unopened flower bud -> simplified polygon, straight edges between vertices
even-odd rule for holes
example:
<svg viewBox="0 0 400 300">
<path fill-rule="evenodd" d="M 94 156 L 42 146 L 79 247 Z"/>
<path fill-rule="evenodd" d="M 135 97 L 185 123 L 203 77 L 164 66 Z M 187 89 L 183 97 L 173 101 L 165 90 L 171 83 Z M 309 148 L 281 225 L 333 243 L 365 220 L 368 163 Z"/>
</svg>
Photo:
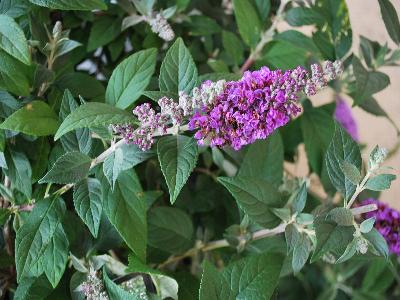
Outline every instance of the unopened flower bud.
<svg viewBox="0 0 400 300">
<path fill-rule="evenodd" d="M 54 26 L 53 28 L 52 35 L 53 33 L 53 37 L 56 41 L 60 37 L 62 30 L 62 23 L 59 21 L 57 21 Z"/>
</svg>

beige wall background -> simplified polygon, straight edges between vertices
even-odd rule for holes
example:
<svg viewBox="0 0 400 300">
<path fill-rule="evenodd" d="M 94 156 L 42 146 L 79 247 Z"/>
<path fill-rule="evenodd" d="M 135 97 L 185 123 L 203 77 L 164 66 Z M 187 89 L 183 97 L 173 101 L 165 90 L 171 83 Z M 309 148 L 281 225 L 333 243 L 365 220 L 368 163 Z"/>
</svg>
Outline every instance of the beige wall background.
<svg viewBox="0 0 400 300">
<path fill-rule="evenodd" d="M 348 6 L 353 32 L 353 50 L 358 54 L 359 40 L 359 36 L 363 35 L 382 44 L 387 43 L 391 49 L 395 49 L 396 45 L 391 41 L 381 17 L 379 5 L 377 0 L 346 0 Z M 363 110 L 355 106 L 353 113 L 358 125 L 360 138 L 360 143 L 367 145 L 363 152 L 363 159 L 366 160 L 370 152 L 377 144 L 388 149 L 392 149 L 397 143 L 399 138 L 390 122 L 381 117 L 376 117 L 363 111 Z M 398 67 L 384 67 L 379 70 L 390 76 L 391 84 L 383 91 L 375 95 L 376 99 L 382 107 L 400 128 L 400 66 Z M 385 164 L 395 168 L 395 172 L 398 176 L 397 180 L 393 181 L 391 189 L 382 193 L 380 199 L 381 201 L 389 203 L 394 208 L 400 209 L 400 151 L 387 160 Z M 292 166 L 294 172 L 299 176 L 304 176 L 307 172 L 307 165 L 306 158 L 303 151 L 300 151 L 299 160 L 297 166 Z M 329 90 L 326 90 L 311 99 L 315 106 L 321 105 L 331 101 L 333 96 Z M 400 15 L 400 0 L 392 0 L 391 1 Z M 288 29 L 286 24 L 279 24 L 278 29 L 279 31 Z M 310 33 L 313 28 L 303 28 L 305 33 Z M 349 99 L 347 99 L 349 104 L 353 102 Z"/>
</svg>

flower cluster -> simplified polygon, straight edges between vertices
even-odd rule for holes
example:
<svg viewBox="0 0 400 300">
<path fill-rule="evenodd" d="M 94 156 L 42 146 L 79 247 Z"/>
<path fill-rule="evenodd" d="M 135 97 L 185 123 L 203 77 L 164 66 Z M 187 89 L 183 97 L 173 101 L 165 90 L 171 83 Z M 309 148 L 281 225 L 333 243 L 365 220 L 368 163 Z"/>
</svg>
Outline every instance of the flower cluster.
<svg viewBox="0 0 400 300">
<path fill-rule="evenodd" d="M 227 82 L 222 92 L 216 96 L 211 105 L 204 105 L 200 111 L 196 111 L 189 123 L 189 128 L 193 130 L 198 128 L 195 137 L 201 145 L 209 142 L 211 146 L 231 146 L 238 151 L 242 146 L 252 143 L 258 139 L 264 139 L 280 127 L 288 123 L 292 117 L 296 116 L 301 111 L 297 104 L 299 93 L 303 92 L 307 95 L 313 95 L 320 89 L 327 85 L 327 81 L 335 78 L 341 74 L 341 62 L 324 62 L 324 68 L 316 64 L 311 66 L 311 75 L 302 67 L 287 71 L 277 70 L 273 71 L 264 66 L 260 70 L 251 72 L 247 71 L 239 81 Z"/>
<path fill-rule="evenodd" d="M 352 114 L 351 108 L 350 108 L 344 100 L 338 97 L 336 102 L 335 117 L 335 118 L 349 134 L 355 141 L 359 141 L 359 137 L 357 124 Z"/>
<path fill-rule="evenodd" d="M 375 204 L 378 206 L 378 210 L 364 214 L 366 218 L 375 217 L 375 228 L 380 232 L 387 242 L 389 247 L 390 252 L 400 256 L 400 212 L 390 207 L 386 204 L 378 201 L 374 199 L 367 199 L 362 202 L 362 204 L 360 205 Z"/>
<path fill-rule="evenodd" d="M 132 112 L 138 119 L 140 123 L 139 127 L 135 129 L 132 125 L 112 125 L 114 133 L 124 138 L 126 142 L 135 144 L 144 151 L 150 149 L 154 142 L 154 137 L 157 136 L 176 132 L 183 123 L 185 117 L 193 116 L 193 112 L 205 106 L 212 105 L 212 100 L 223 91 L 225 81 L 219 81 L 215 82 L 207 81 L 202 84 L 200 88 L 194 88 L 192 92 L 194 96 L 190 96 L 184 92 L 179 92 L 179 102 L 177 103 L 171 98 L 163 97 L 157 101 L 160 108 L 160 112 L 156 113 L 149 103 L 145 103 L 136 107 Z"/>
<path fill-rule="evenodd" d="M 108 300 L 109 298 L 104 288 L 102 281 L 99 277 L 97 271 L 92 268 L 90 268 L 86 281 L 81 284 L 79 288 L 79 290 L 83 292 L 87 300 Z"/>
<path fill-rule="evenodd" d="M 151 26 L 151 30 L 159 35 L 159 37 L 166 41 L 171 41 L 174 39 L 175 35 L 170 25 L 161 13 L 157 13 L 150 18 L 146 18 L 146 20 L 149 24 Z"/>
</svg>

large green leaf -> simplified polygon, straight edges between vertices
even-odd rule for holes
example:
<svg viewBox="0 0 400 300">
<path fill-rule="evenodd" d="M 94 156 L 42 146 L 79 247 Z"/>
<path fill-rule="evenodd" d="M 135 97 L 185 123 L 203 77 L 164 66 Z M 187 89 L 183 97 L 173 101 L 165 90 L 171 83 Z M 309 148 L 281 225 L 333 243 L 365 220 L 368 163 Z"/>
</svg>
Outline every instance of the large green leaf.
<svg viewBox="0 0 400 300">
<path fill-rule="evenodd" d="M 329 253 L 333 255 L 337 258 L 341 256 L 344 252 L 347 246 L 353 239 L 354 227 L 350 226 L 338 226 L 335 222 L 322 220 L 316 220 L 315 225 L 316 238 L 317 242 L 311 260 L 313 262 L 322 257 L 325 253 Z"/>
<path fill-rule="evenodd" d="M 43 178 L 39 180 L 39 183 L 47 183 L 45 182 L 64 184 L 75 183 L 85 178 L 88 174 L 90 168 L 91 162 L 91 158 L 84 154 L 79 152 L 68 152 L 60 157 L 49 171 Z"/>
<path fill-rule="evenodd" d="M 344 161 L 345 162 L 352 164 L 359 170 L 361 169 L 361 163 L 362 163 L 360 151 L 358 145 L 340 125 L 336 123 L 336 127 L 334 135 L 327 151 L 325 159 L 328 173 L 330 180 L 337 190 L 341 192 L 345 199 L 349 199 L 354 193 L 356 186 L 350 179 L 346 177 L 341 167 Z"/>
<path fill-rule="evenodd" d="M 37 263 L 34 268 L 40 274 L 44 273 L 54 289 L 57 286 L 63 275 L 65 270 L 69 254 L 69 243 L 68 238 L 61 224 L 59 224 L 46 249 L 43 255 Z"/>
<path fill-rule="evenodd" d="M 101 126 L 99 125 L 107 126 L 111 124 L 121 124 L 132 123 L 134 120 L 131 114 L 125 111 L 107 104 L 101 103 L 92 102 L 88 102 L 80 106 L 69 114 L 60 126 L 58 130 L 55 135 L 55 140 L 59 139 L 63 135 L 71 131 L 79 128 Z"/>
<path fill-rule="evenodd" d="M 182 253 L 193 245 L 193 235 L 194 231 L 191 219 L 185 212 L 179 209 L 170 207 L 157 207 L 149 211 L 148 220 L 149 227 L 148 230 L 148 243 L 153 247 L 158 248 L 173 254 Z"/>
<path fill-rule="evenodd" d="M 25 37 L 24 33 L 18 24 L 10 16 L 0 14 L 0 48 L 9 54 L 23 63 L 29 65 L 31 61 L 30 54 L 27 41 Z"/>
<path fill-rule="evenodd" d="M 254 49 L 260 39 L 261 34 L 262 26 L 259 16 L 256 10 L 250 1 L 246 0 L 233 0 L 234 7 L 234 11 L 236 20 L 238 26 L 239 32 L 244 42 L 249 46 Z"/>
<path fill-rule="evenodd" d="M 200 288 L 200 300 L 218 300 L 222 299 L 227 300 L 264 299 L 270 299 L 278 283 L 283 261 L 283 257 L 277 254 L 273 254 L 266 252 L 266 253 L 254 255 L 240 260 L 226 267 L 222 272 L 218 272 L 216 268 L 206 261 L 204 264 L 204 268 Z"/>
<path fill-rule="evenodd" d="M 154 47 L 150 49 L 143 50 L 133 54 L 121 62 L 114 70 L 108 84 L 106 92 L 106 102 L 120 108 L 126 108 L 135 102 L 142 94 L 149 83 L 154 72 L 156 63 L 157 51 Z"/>
<path fill-rule="evenodd" d="M 28 96 L 30 93 L 30 71 L 28 67 L 8 54 L 4 51 L 0 50 L 0 89 L 4 89 L 10 92 L 19 96 Z"/>
<path fill-rule="evenodd" d="M 42 101 L 34 101 L 27 104 L 22 108 L 17 111 L 10 116 L 0 125 L 0 129 L 6 129 L 14 131 L 20 132 L 31 135 L 40 136 L 52 135 L 56 132 L 59 125 L 58 117 L 57 116 L 48 104 Z"/>
<path fill-rule="evenodd" d="M 32 3 L 37 5 L 46 7 L 54 9 L 65 10 L 89 10 L 100 9 L 105 10 L 108 8 L 102 0 L 87 0 L 83 1 L 79 0 L 28 0 Z"/>
<path fill-rule="evenodd" d="M 105 93 L 105 89 L 101 81 L 97 80 L 94 76 L 90 76 L 88 73 L 80 72 L 71 72 L 60 76 L 56 78 L 54 85 L 62 91 L 69 89 L 73 96 L 76 97 L 80 96 L 86 99 L 90 99 L 94 102 L 104 102 Z"/>
<path fill-rule="evenodd" d="M 318 12 L 318 10 L 312 8 L 304 7 L 294 7 L 294 8 L 289 9 L 285 16 L 286 21 L 292 26 L 301 26 L 306 25 L 319 24 L 324 23 L 325 19 L 323 15 Z"/>
<path fill-rule="evenodd" d="M 94 237 L 97 237 L 98 232 L 100 224 L 101 216 L 103 208 L 102 205 L 102 191 L 100 181 L 94 178 L 88 178 L 81 181 L 74 185 L 73 200 L 76 211 L 80 217 L 87 226 Z"/>
<path fill-rule="evenodd" d="M 372 95 L 382 90 L 387 87 L 390 83 L 390 78 L 385 74 L 381 72 L 377 71 L 370 71 L 366 70 L 359 59 L 355 56 L 353 56 L 352 64 L 353 66 L 353 71 L 356 78 L 356 84 L 357 90 L 354 98 L 356 103 L 357 104 L 361 104 Z"/>
<path fill-rule="evenodd" d="M 293 251 L 292 266 L 294 273 L 298 273 L 303 267 L 306 263 L 308 259 L 311 249 L 311 244 L 310 239 L 309 239 L 307 234 L 304 233 L 300 235 L 300 236 L 295 243 Z"/>
<path fill-rule="evenodd" d="M 196 164 L 198 155 L 198 147 L 194 139 L 184 136 L 178 135 L 176 136 L 167 136 L 160 139 L 157 144 L 157 152 L 162 172 L 167 183 L 170 195 L 170 200 L 173 205 L 179 193 L 189 177 Z"/>
<path fill-rule="evenodd" d="M 272 228 L 276 226 L 280 223 L 280 219 L 272 212 L 272 208 L 282 207 L 282 201 L 277 188 L 272 185 L 268 181 L 257 178 L 245 177 L 236 177 L 232 178 L 228 177 L 219 177 L 218 180 L 222 185 L 224 185 L 236 200 L 245 213 L 249 216 L 251 220 L 262 226 L 269 228 Z"/>
<path fill-rule="evenodd" d="M 229 31 L 223 31 L 222 34 L 222 42 L 225 50 L 236 65 L 242 64 L 244 52 L 244 48 L 241 41 L 240 40 L 235 34 Z"/>
<path fill-rule="evenodd" d="M 322 108 L 312 108 L 306 109 L 301 119 L 301 128 L 308 160 L 312 168 L 316 173 L 321 174 L 323 167 L 323 163 L 324 157 L 334 131 L 334 123 L 330 114 Z"/>
<path fill-rule="evenodd" d="M 13 300 L 40 300 L 44 299 L 51 293 L 53 289 L 50 283 L 44 274 L 37 278 L 29 277 L 23 278 L 19 283 L 15 291 Z"/>
<path fill-rule="evenodd" d="M 179 91 L 183 91 L 190 93 L 196 84 L 198 75 L 196 66 L 189 51 L 185 46 L 182 38 L 178 38 L 167 52 L 160 69 L 159 84 L 160 90 L 178 93 Z"/>
<path fill-rule="evenodd" d="M 274 184 L 279 185 L 283 176 L 283 168 L 284 152 L 282 139 L 278 131 L 276 133 L 270 136 L 265 140 L 260 140 L 250 145 L 245 155 L 239 170 L 238 176 L 244 177 L 245 176 L 264 179 Z"/>
<path fill-rule="evenodd" d="M 50 244 L 63 217 L 66 209 L 64 201 L 60 198 L 47 198 L 37 202 L 34 208 L 24 224 L 20 228 L 17 232 L 15 243 L 17 278 L 18 282 L 24 277 L 28 276 L 31 270 L 43 255 L 49 244 Z"/>
<path fill-rule="evenodd" d="M 111 154 L 106 158 L 103 164 L 103 171 L 108 181 L 111 185 L 113 189 L 116 181 L 116 180 L 121 172 L 130 169 L 151 157 L 156 154 L 152 151 L 144 151 L 140 149 L 134 144 L 125 144 L 118 148 Z"/>
<path fill-rule="evenodd" d="M 6 159 L 8 168 L 4 172 L 10 179 L 12 186 L 24 194 L 30 199 L 32 192 L 32 185 L 31 181 L 32 171 L 30 163 L 28 159 L 24 153 L 11 150 L 6 152 Z"/>
<path fill-rule="evenodd" d="M 17 18 L 23 15 L 27 12 L 29 4 L 24 1 L 26 0 L 2 0 L 0 3 L 0 14 L 4 14 L 9 16 L 13 18 Z"/>
<path fill-rule="evenodd" d="M 139 180 L 133 170 L 128 170 L 120 173 L 115 185 L 114 190 L 113 191 L 104 176 L 101 181 L 103 192 L 103 208 L 108 218 L 120 234 L 131 250 L 144 262 L 146 255 L 147 233 L 146 215 L 147 207 L 143 197 L 139 197 L 142 191 Z"/>
<path fill-rule="evenodd" d="M 89 128 L 83 128 L 81 129 L 76 129 L 75 132 L 69 132 L 63 136 L 60 140 L 66 152 L 75 151 L 79 151 L 83 153 L 88 154 L 90 151 L 92 143 L 90 132 Z M 78 104 L 73 97 L 69 90 L 65 90 L 61 104 L 60 110 L 59 112 L 59 116 L 62 121 L 73 111 L 78 108 Z"/>
<path fill-rule="evenodd" d="M 400 44 L 400 24 L 398 15 L 395 8 L 392 3 L 388 0 L 378 0 L 383 20 L 385 24 L 388 33 L 392 40 L 398 45 Z"/>
</svg>

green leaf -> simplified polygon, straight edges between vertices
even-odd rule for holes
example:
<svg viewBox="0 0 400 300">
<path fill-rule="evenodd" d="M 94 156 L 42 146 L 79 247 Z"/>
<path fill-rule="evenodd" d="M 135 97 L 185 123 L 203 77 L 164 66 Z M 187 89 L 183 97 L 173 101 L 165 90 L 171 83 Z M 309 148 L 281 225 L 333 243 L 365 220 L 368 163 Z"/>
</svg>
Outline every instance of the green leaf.
<svg viewBox="0 0 400 300">
<path fill-rule="evenodd" d="M 29 4 L 24 1 L 26 0 L 2 0 L 0 3 L 0 14 L 4 14 L 9 16 L 13 18 L 17 18 L 21 16 L 26 14 L 28 7 Z"/>
<path fill-rule="evenodd" d="M 41 274 L 43 270 L 47 278 L 53 287 L 54 288 L 57 286 L 63 275 L 65 270 L 68 258 L 69 251 L 69 243 L 68 238 L 63 229 L 62 224 L 59 224 L 46 249 L 41 259 L 37 263 Z"/>
<path fill-rule="evenodd" d="M 194 231 L 191 219 L 185 212 L 179 209 L 170 207 L 156 207 L 151 209 L 148 215 L 148 242 L 151 246 L 168 252 L 172 254 L 178 254 L 183 252 L 193 245 L 193 237 Z"/>
<path fill-rule="evenodd" d="M 193 15 L 189 17 L 189 21 L 188 25 L 189 29 L 189 34 L 193 36 L 204 36 L 211 35 L 217 33 L 218 33 L 222 30 L 218 24 L 214 19 L 207 17 L 203 15 Z"/>
<path fill-rule="evenodd" d="M 343 207 L 338 207 L 333 209 L 328 213 L 327 218 L 335 222 L 339 225 L 344 226 L 353 226 L 354 218 L 353 214 L 352 214 L 351 210 Z"/>
<path fill-rule="evenodd" d="M 47 279 L 44 274 L 37 278 L 29 277 L 25 277 L 20 281 L 14 294 L 14 300 L 40 300 L 44 299 L 51 293 L 53 289 L 51 285 Z"/>
<path fill-rule="evenodd" d="M 389 251 L 388 246 L 386 241 L 378 231 L 374 228 L 372 228 L 372 230 L 367 233 L 363 234 L 363 235 L 373 246 L 378 253 L 386 258 L 388 258 L 389 254 Z"/>
<path fill-rule="evenodd" d="M 31 181 L 32 171 L 30 163 L 28 159 L 24 153 L 11 150 L 6 153 L 6 158 L 8 169 L 4 170 L 5 174 L 9 177 L 12 185 L 14 187 L 25 195 L 29 198 L 31 198 L 32 192 L 32 185 Z"/>
<path fill-rule="evenodd" d="M 309 55 L 307 51 L 299 46 L 282 40 L 270 42 L 265 48 L 262 53 L 262 58 L 257 62 L 256 66 L 260 67 L 264 65 L 269 65 L 275 68 L 287 69 L 291 69 L 296 67 L 299 65 L 306 65 L 306 60 Z"/>
<path fill-rule="evenodd" d="M 366 70 L 359 59 L 355 56 L 353 56 L 352 64 L 353 66 L 353 71 L 356 78 L 356 83 L 357 91 L 355 97 L 355 102 L 357 105 L 362 104 L 364 100 L 368 98 L 372 95 L 382 90 L 387 87 L 390 83 L 390 78 L 385 74 L 381 72 L 375 71 L 370 71 Z"/>
<path fill-rule="evenodd" d="M 103 193 L 103 208 L 109 220 L 117 230 L 131 250 L 144 262 L 146 255 L 147 233 L 146 213 L 147 207 L 145 202 L 142 197 L 138 197 L 142 192 L 139 180 L 133 170 L 126 170 L 128 171 L 121 172 L 115 184 L 114 190 L 113 191 L 104 176 L 101 181 Z"/>
<path fill-rule="evenodd" d="M 3 226 L 4 224 L 8 219 L 11 214 L 11 211 L 8 209 L 4 208 L 0 208 L 0 226 Z"/>
<path fill-rule="evenodd" d="M 278 131 L 264 140 L 260 140 L 249 146 L 241 164 L 239 171 L 238 176 L 245 177 L 245 176 L 263 179 L 268 181 L 273 184 L 278 185 L 281 183 L 283 176 L 283 168 L 284 152 L 282 139 Z"/>
<path fill-rule="evenodd" d="M 285 228 L 285 236 L 287 247 L 287 251 L 288 255 L 291 251 L 293 251 L 295 246 L 300 238 L 301 238 L 301 235 L 297 228 L 294 224 L 288 224 Z"/>
<path fill-rule="evenodd" d="M 332 183 L 336 188 L 337 190 L 341 192 L 345 199 L 349 199 L 355 191 L 356 187 L 346 176 L 340 166 L 345 162 L 352 164 L 359 170 L 361 169 L 361 163 L 362 163 L 360 151 L 358 145 L 340 125 L 336 123 L 336 127 L 334 135 L 327 151 L 325 159 L 328 175 Z"/>
<path fill-rule="evenodd" d="M 388 33 L 392 40 L 398 45 L 400 44 L 400 25 L 399 18 L 397 14 L 396 10 L 392 3 L 388 0 L 378 0 L 383 20 L 385 24 Z"/>
<path fill-rule="evenodd" d="M 334 131 L 334 124 L 332 120 L 332 116 L 323 108 L 313 108 L 309 109 L 306 109 L 301 119 L 301 130 L 303 135 L 307 157 L 312 169 L 318 174 L 321 174 L 323 167 L 323 160 Z"/>
<path fill-rule="evenodd" d="M 390 188 L 391 184 L 392 181 L 396 179 L 396 175 L 390 174 L 380 174 L 368 179 L 368 180 L 365 186 L 365 188 L 370 190 L 377 191 L 382 191 Z"/>
<path fill-rule="evenodd" d="M 317 24 L 322 24 L 326 21 L 325 20 L 324 16 L 322 15 L 315 9 L 310 8 L 306 7 L 294 7 L 287 11 L 286 15 L 285 16 L 286 21 L 292 26 L 299 26 Z"/>
<path fill-rule="evenodd" d="M 246 178 L 236 177 L 232 178 L 228 177 L 219 177 L 218 180 L 221 184 L 225 186 L 235 199 L 243 210 L 250 218 L 253 221 L 264 227 L 271 228 L 275 227 L 280 223 L 280 219 L 273 213 L 271 209 L 283 206 L 281 198 L 277 189 L 267 181 L 256 178 L 244 177 Z"/>
<path fill-rule="evenodd" d="M 305 206 L 307 198 L 307 185 L 305 181 L 297 191 L 293 199 L 292 206 L 295 212 L 300 213 L 302 212 Z"/>
<path fill-rule="evenodd" d="M 183 91 L 189 94 L 196 85 L 198 75 L 196 66 L 189 51 L 185 46 L 182 38 L 177 38 L 174 43 L 167 52 L 160 69 L 159 86 L 161 91 L 167 91 L 177 93 Z"/>
<path fill-rule="evenodd" d="M 307 234 L 303 233 L 300 236 L 297 240 L 294 247 L 293 254 L 292 262 L 292 266 L 294 273 L 298 273 L 303 267 L 307 261 L 311 250 L 311 244 L 310 239 L 309 239 Z"/>
<path fill-rule="evenodd" d="M 68 152 L 60 157 L 49 171 L 43 178 L 39 180 L 39 183 L 53 183 L 64 184 L 75 183 L 85 178 L 88 174 L 90 168 L 91 162 L 91 158 L 84 154 L 79 152 Z"/>
<path fill-rule="evenodd" d="M 244 52 L 244 48 L 241 41 L 240 40 L 234 33 L 227 31 L 223 31 L 222 34 L 222 42 L 225 50 L 236 65 L 239 65 L 243 60 Z"/>
<path fill-rule="evenodd" d="M 343 263 L 351 258 L 356 254 L 357 250 L 357 240 L 355 239 L 352 240 L 347 246 L 343 254 L 336 260 L 335 264 Z"/>
<path fill-rule="evenodd" d="M 170 202 L 173 204 L 178 196 L 182 188 L 188 179 L 196 164 L 198 155 L 198 148 L 195 139 L 180 135 L 175 136 L 167 136 L 160 139 L 157 144 L 157 152 L 162 172 L 167 183 L 170 195 Z"/>
<path fill-rule="evenodd" d="M 256 10 L 250 1 L 246 0 L 233 0 L 234 8 L 234 12 L 240 35 L 245 43 L 252 48 L 255 48 L 261 36 L 262 25 Z"/>
<path fill-rule="evenodd" d="M 171 98 L 175 100 L 178 100 L 179 97 L 177 93 L 165 91 L 144 91 L 143 94 L 145 96 L 156 102 L 161 98 L 165 96 L 166 97 Z"/>
<path fill-rule="evenodd" d="M 77 151 L 87 154 L 90 152 L 92 144 L 91 134 L 89 129 L 85 128 L 83 129 L 78 129 L 74 132 L 70 132 L 64 135 L 60 140 L 66 152 Z M 73 97 L 70 91 L 66 89 L 63 96 L 59 113 L 59 116 L 62 121 L 72 112 L 78 108 L 79 106 Z"/>
<path fill-rule="evenodd" d="M 95 21 L 92 26 L 89 36 L 87 47 L 88 52 L 95 50 L 100 47 L 108 44 L 112 41 L 118 36 L 121 31 L 121 21 L 120 19 L 105 15 Z"/>
<path fill-rule="evenodd" d="M 130 113 L 120 109 L 107 104 L 94 102 L 89 102 L 80 106 L 68 115 L 58 129 L 55 135 L 55 140 L 59 139 L 63 135 L 71 131 L 79 128 L 101 126 L 107 126 L 111 124 L 120 124 L 133 123 L 134 119 Z"/>
<path fill-rule="evenodd" d="M 354 227 L 350 226 L 340 226 L 333 222 L 329 221 L 325 221 L 317 220 L 315 223 L 315 227 L 316 237 L 317 243 L 313 254 L 311 259 L 311 263 L 321 258 L 324 254 L 328 252 L 338 257 L 344 252 L 346 247 L 353 239 Z"/>
<path fill-rule="evenodd" d="M 139 148 L 133 144 L 125 144 L 118 148 L 111 154 L 106 158 L 103 164 L 103 171 L 108 181 L 114 189 L 115 182 L 121 172 L 132 168 L 144 161 L 152 157 L 155 153 L 152 151 L 144 151 Z"/>
<path fill-rule="evenodd" d="M 371 231 L 374 225 L 375 221 L 375 217 L 371 217 L 363 221 L 360 225 L 360 231 L 363 233 L 367 233 Z"/>
<path fill-rule="evenodd" d="M 47 198 L 36 202 L 36 203 L 34 208 L 25 222 L 17 232 L 15 245 L 16 247 L 16 259 L 17 279 L 19 283 L 22 278 L 28 276 L 34 266 L 44 254 L 48 245 L 51 243 L 52 239 L 55 234 L 58 227 L 61 222 L 66 210 L 65 204 L 61 198 Z"/>
<path fill-rule="evenodd" d="M 28 96 L 30 93 L 30 70 L 28 67 L 5 52 L 0 49 L 0 89 L 3 89 L 20 96 Z"/>
<path fill-rule="evenodd" d="M 108 276 L 105 268 L 103 266 L 103 278 L 106 290 L 110 300 L 139 300 L 139 297 L 136 296 L 126 291 L 113 282 Z"/>
<path fill-rule="evenodd" d="M 83 1 L 79 0 L 67 0 L 69 1 L 61 0 L 28 0 L 32 3 L 41 6 L 47 7 L 52 9 L 67 10 L 93 10 L 98 9 L 105 10 L 108 8 L 102 0 L 87 0 Z"/>
<path fill-rule="evenodd" d="M 360 183 L 361 177 L 360 171 L 359 171 L 357 167 L 350 163 L 346 161 L 342 161 L 339 163 L 342 171 L 346 178 L 350 180 L 352 183 L 356 185 Z"/>
<path fill-rule="evenodd" d="M 255 0 L 255 4 L 259 15 L 262 22 L 265 22 L 269 14 L 271 8 L 271 4 L 270 0 Z"/>
<path fill-rule="evenodd" d="M 40 101 L 34 101 L 27 104 L 22 108 L 17 111 L 10 116 L 0 125 L 0 129 L 6 129 L 14 131 L 20 132 L 31 135 L 40 136 L 52 135 L 56 132 L 59 125 L 58 117 L 46 102 Z"/>
<path fill-rule="evenodd" d="M 274 35 L 274 40 L 280 40 L 285 41 L 291 44 L 296 47 L 300 47 L 312 53 L 320 55 L 319 54 L 319 50 L 312 39 L 308 36 L 298 31 L 294 30 L 288 30 Z"/>
<path fill-rule="evenodd" d="M 14 19 L 6 15 L 0 15 L 0 49 L 2 49 L 10 55 L 17 59 L 23 63 L 29 65 L 31 62 L 30 54 L 27 41 L 25 37 L 24 33 L 18 24 L 14 20 Z"/>
<path fill-rule="evenodd" d="M 278 283 L 283 261 L 283 257 L 277 254 L 268 253 L 268 252 L 247 257 L 231 264 L 221 272 L 217 272 L 216 268 L 206 261 L 204 265 L 203 273 L 200 288 L 200 300 L 218 300 L 222 299 L 226 300 L 247 299 L 259 299 L 261 294 L 263 299 L 270 299 Z"/>
<path fill-rule="evenodd" d="M 73 200 L 76 212 L 87 226 L 94 237 L 97 237 L 100 224 L 101 216 L 103 208 L 102 203 L 103 200 L 102 195 L 101 185 L 98 179 L 92 178 L 88 178 L 79 182 L 74 185 Z"/>
<path fill-rule="evenodd" d="M 106 102 L 110 104 L 123 109 L 126 108 L 132 104 L 140 97 L 150 81 L 155 69 L 157 54 L 157 50 L 153 48 L 149 49 L 143 50 L 133 54 L 121 62 L 114 70 L 108 84 L 106 92 Z"/>
</svg>

